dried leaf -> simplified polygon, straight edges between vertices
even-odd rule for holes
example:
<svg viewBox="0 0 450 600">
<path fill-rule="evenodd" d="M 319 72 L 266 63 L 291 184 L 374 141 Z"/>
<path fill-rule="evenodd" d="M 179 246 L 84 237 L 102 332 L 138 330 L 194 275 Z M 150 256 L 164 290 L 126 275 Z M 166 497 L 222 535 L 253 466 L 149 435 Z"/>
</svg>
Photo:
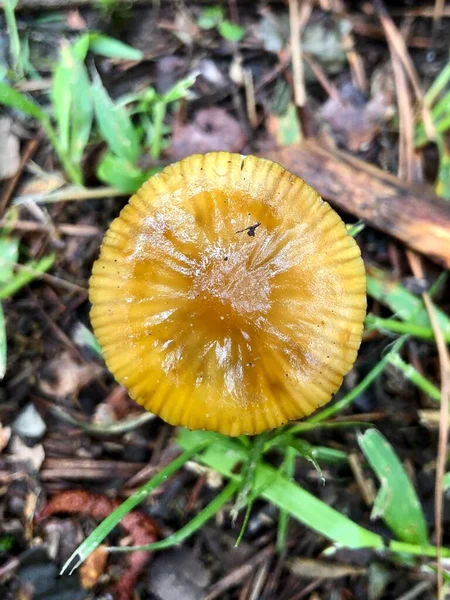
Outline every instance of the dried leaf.
<svg viewBox="0 0 450 600">
<path fill-rule="evenodd" d="M 84 589 L 92 589 L 97 583 L 104 571 L 107 563 L 108 552 L 106 546 L 100 545 L 92 552 L 81 567 L 80 570 L 80 576 L 81 584 Z"/>
<path fill-rule="evenodd" d="M 380 92 L 366 103 L 356 96 L 355 90 L 351 84 L 347 84 L 340 90 L 342 97 L 342 103 L 331 97 L 321 108 L 321 118 L 328 123 L 336 140 L 353 152 L 361 151 L 367 148 L 378 132 L 381 123 L 392 116 L 392 108 L 386 101 L 385 95 Z"/>
<path fill-rule="evenodd" d="M 37 523 L 52 515 L 63 512 L 73 514 L 88 515 L 96 519 L 104 519 L 116 508 L 120 505 L 120 501 L 112 500 L 103 495 L 79 490 L 61 492 L 52 498 L 36 518 Z M 155 521 L 137 510 L 133 510 L 123 518 L 120 524 L 130 536 L 132 545 L 141 545 L 153 543 L 159 536 L 159 530 Z M 128 556 L 128 567 L 122 574 L 119 581 L 112 589 L 113 595 L 118 600 L 129 600 L 132 596 L 138 577 L 152 555 L 146 551 L 135 551 Z"/>
<path fill-rule="evenodd" d="M 241 151 L 246 142 L 246 134 L 238 121 L 221 108 L 208 108 L 199 111 L 190 124 L 174 126 L 172 142 L 172 158 L 180 159 L 195 153 L 205 153 L 215 151 L 222 151 L 237 152 Z"/>
<path fill-rule="evenodd" d="M 46 366 L 39 382 L 40 387 L 43 393 L 50 397 L 63 398 L 69 396 L 76 396 L 81 388 L 87 385 L 90 381 L 101 373 L 102 368 L 94 363 L 90 363 L 81 365 L 74 361 L 74 360 L 67 351 L 60 356 L 53 359 Z"/>
<path fill-rule="evenodd" d="M 357 567 L 352 565 L 338 564 L 323 560 L 318 560 L 299 558 L 292 558 L 287 564 L 288 568 L 296 575 L 303 578 L 314 579 L 337 579 L 343 577 L 365 575 L 367 571 L 365 568 Z"/>
</svg>

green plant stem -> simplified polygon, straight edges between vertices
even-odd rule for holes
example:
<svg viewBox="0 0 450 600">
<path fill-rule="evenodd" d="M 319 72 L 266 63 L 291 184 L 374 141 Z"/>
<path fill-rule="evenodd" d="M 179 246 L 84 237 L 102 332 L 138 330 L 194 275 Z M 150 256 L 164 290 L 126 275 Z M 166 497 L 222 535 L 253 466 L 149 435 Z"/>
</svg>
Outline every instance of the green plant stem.
<svg viewBox="0 0 450 600">
<path fill-rule="evenodd" d="M 42 257 L 38 262 L 32 261 L 24 265 L 20 265 L 21 270 L 14 275 L 9 281 L 2 285 L 0 285 L 0 299 L 5 299 L 11 296 L 21 289 L 22 287 L 35 279 L 37 279 L 52 266 L 55 260 L 54 254 Z"/>
<path fill-rule="evenodd" d="M 425 94 L 424 97 L 424 102 L 427 107 L 431 107 L 439 95 L 445 88 L 450 81 L 450 64 L 447 64 L 441 71 Z"/>
<path fill-rule="evenodd" d="M 10 40 L 10 53 L 12 61 L 12 67 L 19 78 L 23 78 L 23 71 L 20 59 L 20 41 L 15 14 L 15 8 L 17 4 L 17 0 L 5 0 L 4 5 L 4 11 L 7 29 Z"/>
<path fill-rule="evenodd" d="M 189 460 L 207 448 L 211 443 L 212 439 L 208 438 L 199 444 L 185 451 L 135 492 L 106 518 L 84 541 L 75 551 L 66 562 L 62 568 L 60 575 L 67 573 L 72 574 L 100 544 L 105 538 L 124 517 L 139 504 L 154 490 L 178 470 Z"/>
<path fill-rule="evenodd" d="M 151 157 L 155 159 L 159 159 L 161 152 L 161 147 L 164 121 L 166 113 L 167 105 L 163 100 L 158 100 L 155 104 L 153 108 L 153 115 L 154 137 L 153 142 L 151 148 Z"/>
<path fill-rule="evenodd" d="M 287 539 L 289 518 L 289 514 L 286 510 L 280 509 L 278 522 L 276 548 L 278 553 L 281 554 L 286 550 Z M 295 468 L 295 463 L 296 453 L 295 449 L 287 446 L 284 459 L 282 466 L 282 470 L 286 474 L 286 478 L 290 481 L 293 481 L 293 479 Z"/>
<path fill-rule="evenodd" d="M 386 550 L 388 550 L 397 553 L 405 553 L 416 556 L 424 556 L 434 558 L 436 558 L 437 554 L 437 547 L 429 545 L 423 546 L 416 545 L 409 543 L 393 540 L 387 545 Z M 450 558 L 450 548 L 441 548 L 441 558 Z"/>
<path fill-rule="evenodd" d="M 430 341 L 434 341 L 434 333 L 431 327 L 421 326 L 409 321 L 404 322 L 395 320 L 395 319 L 382 318 L 372 314 L 368 314 L 365 320 L 365 324 L 367 329 L 387 330 L 393 333 L 404 334 L 408 334 L 418 338 Z M 444 334 L 446 341 L 450 342 L 450 334 Z"/>
<path fill-rule="evenodd" d="M 192 535 L 198 530 L 220 510 L 233 495 L 238 488 L 239 482 L 235 480 L 231 480 L 223 490 L 203 509 L 190 521 L 184 526 L 176 532 L 163 540 L 150 544 L 140 546 L 122 547 L 109 547 L 108 552 L 127 552 L 139 550 L 143 550 L 152 551 L 166 549 L 174 546 L 180 543 Z"/>
<path fill-rule="evenodd" d="M 67 153 L 63 149 L 57 136 L 48 118 L 46 118 L 41 120 L 41 124 L 59 159 L 65 171 L 73 183 L 81 186 L 83 185 L 83 181 L 80 167 L 73 165 Z"/>
<path fill-rule="evenodd" d="M 281 509 L 285 510 L 294 518 L 323 535 L 339 546 L 350 548 L 369 548 L 381 552 L 405 553 L 416 556 L 425 556 L 436 558 L 437 549 L 433 546 L 425 545 L 418 545 L 394 540 L 386 543 L 381 536 L 358 525 L 318 499 L 295 483 L 289 481 L 273 468 L 261 461 L 257 471 L 255 489 L 261 488 L 260 496 Z M 216 440 L 207 450 L 198 457 L 199 462 L 217 471 L 227 478 L 239 480 L 241 476 L 235 473 L 236 464 L 240 461 L 245 459 L 246 453 L 245 449 L 234 441 L 225 438 Z M 202 437 L 202 432 L 187 432 L 182 430 L 179 435 L 179 444 L 184 448 L 188 448 Z M 442 548 L 442 557 L 450 557 L 450 548 Z"/>
<path fill-rule="evenodd" d="M 397 354 L 389 355 L 389 362 L 394 366 L 401 371 L 404 376 L 432 399 L 438 402 L 441 402 L 441 392 L 436 386 L 425 377 L 412 365 L 407 363 Z"/>
</svg>

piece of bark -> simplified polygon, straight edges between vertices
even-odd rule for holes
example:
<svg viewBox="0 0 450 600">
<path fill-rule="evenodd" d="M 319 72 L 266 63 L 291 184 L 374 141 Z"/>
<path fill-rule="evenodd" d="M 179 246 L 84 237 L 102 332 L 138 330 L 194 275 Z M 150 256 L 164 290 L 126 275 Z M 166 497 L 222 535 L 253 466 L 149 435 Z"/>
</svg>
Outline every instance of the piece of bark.
<svg viewBox="0 0 450 600">
<path fill-rule="evenodd" d="M 446 267 L 450 267 L 450 203 L 435 195 L 429 186 L 408 183 L 376 167 L 358 159 L 343 151 L 325 148 L 313 138 L 297 146 L 285 147 L 266 152 L 263 156 L 279 163 L 312 186 L 326 200 L 335 207 L 352 214 L 378 229 L 395 237 L 414 249 Z"/>
</svg>

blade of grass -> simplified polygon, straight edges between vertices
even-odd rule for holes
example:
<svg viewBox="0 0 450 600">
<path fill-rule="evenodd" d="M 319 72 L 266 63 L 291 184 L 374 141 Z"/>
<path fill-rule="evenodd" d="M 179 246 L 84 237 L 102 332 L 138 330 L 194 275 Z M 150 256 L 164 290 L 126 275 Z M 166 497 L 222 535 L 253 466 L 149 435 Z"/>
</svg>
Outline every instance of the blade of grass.
<svg viewBox="0 0 450 600">
<path fill-rule="evenodd" d="M 288 531 L 289 513 L 284 510 L 280 510 L 278 522 L 276 547 L 278 554 L 283 554 L 286 549 Z M 286 450 L 285 455 L 281 469 L 281 473 L 285 473 L 287 480 L 293 483 L 293 479 L 295 470 L 295 463 L 296 453 L 295 449 L 291 447 L 287 447 Z"/>
<path fill-rule="evenodd" d="M 205 439 L 200 441 L 197 445 L 192 446 L 171 462 L 139 489 L 135 492 L 103 521 L 83 542 L 73 553 L 63 566 L 61 570 L 60 575 L 67 573 L 72 574 L 98 546 L 120 521 L 126 515 L 145 499 L 149 494 L 178 470 L 189 460 L 203 451 L 210 445 L 211 439 Z"/>
<path fill-rule="evenodd" d="M 365 325 L 367 330 L 376 330 L 392 332 L 393 333 L 410 335 L 425 340 L 434 341 L 434 333 L 431 327 L 420 326 L 410 321 L 398 321 L 394 319 L 381 318 L 373 314 L 368 314 L 365 320 Z M 450 332 L 444 336 L 446 341 L 450 343 Z"/>
<path fill-rule="evenodd" d="M 7 347 L 6 326 L 3 307 L 0 301 L 0 381 L 4 378 L 6 372 L 7 360 Z"/>
<path fill-rule="evenodd" d="M 15 14 L 15 9 L 19 0 L 4 0 L 3 6 L 4 10 L 6 25 L 10 41 L 10 52 L 12 63 L 12 68 L 19 78 L 23 77 L 23 72 L 20 59 L 21 55 L 21 46 Z"/>
<path fill-rule="evenodd" d="M 70 85 L 72 93 L 72 103 L 70 117 L 70 144 L 69 153 L 72 161 L 75 165 L 79 165 L 90 136 L 94 112 L 91 85 L 85 65 L 72 53 L 72 68 Z"/>
<path fill-rule="evenodd" d="M 17 272 L 9 281 L 2 285 L 0 285 L 0 300 L 11 296 L 33 280 L 39 278 L 40 274 L 46 272 L 53 264 L 55 259 L 55 255 L 48 255 L 37 261 L 30 261 L 24 266 L 30 269 L 29 272 L 25 269 Z"/>
<path fill-rule="evenodd" d="M 110 151 L 104 156 L 97 169 L 97 175 L 101 181 L 119 190 L 128 194 L 132 194 L 151 176 L 159 171 L 159 167 L 144 172 L 134 166 L 127 161 L 114 155 Z"/>
<path fill-rule="evenodd" d="M 431 398 L 439 403 L 441 400 L 441 393 L 439 389 L 425 377 L 412 365 L 407 363 L 397 354 L 391 354 L 388 361 L 394 366 L 401 371 L 405 378 L 409 380 Z"/>
<path fill-rule="evenodd" d="M 450 81 L 450 63 L 448 63 L 441 71 L 432 84 L 424 96 L 424 101 L 428 107 L 431 107 L 441 92 L 443 91 Z"/>
<path fill-rule="evenodd" d="M 41 108 L 41 107 L 34 102 L 5 83 L 0 81 L 0 104 L 10 107 L 25 113 L 35 118 L 40 121 L 43 126 L 45 121 L 50 122 L 46 114 Z"/>
<path fill-rule="evenodd" d="M 412 322 L 420 326 L 431 327 L 431 323 L 423 303 L 423 300 L 410 292 L 399 283 L 391 280 L 388 274 L 380 269 L 370 267 L 368 270 L 368 292 L 370 296 L 389 307 L 396 316 L 403 320 Z M 436 309 L 436 315 L 443 334 L 450 337 L 450 319 L 443 311 Z"/>
<path fill-rule="evenodd" d="M 392 447 L 381 433 L 374 428 L 358 436 L 358 442 L 367 460 L 377 476 L 381 485 L 372 512 L 372 518 L 381 517 L 395 534 L 399 540 L 409 543 L 420 545 L 427 545 L 427 527 L 423 511 L 416 492 L 402 464 L 395 453 Z"/>
<path fill-rule="evenodd" d="M 273 468 L 261 462 L 257 468 L 254 486 L 255 489 L 261 488 L 261 496 L 296 519 L 333 541 L 350 548 L 370 547 L 382 549 L 384 543 L 380 536 L 361 527 L 329 506 L 318 499 L 295 483 L 290 482 Z M 231 439 L 217 436 L 215 442 L 208 447 L 198 460 L 202 463 L 214 469 L 227 478 L 237 479 L 242 477 L 234 472 L 236 465 L 247 458 L 247 451 L 242 446 Z M 200 439 L 204 439 L 204 432 L 192 432 L 185 430 L 180 430 L 178 438 L 178 442 L 184 450 L 195 447 Z"/>
<path fill-rule="evenodd" d="M 81 179 L 79 171 L 72 164 L 66 152 L 64 151 L 47 115 L 41 107 L 3 82 L 0 82 L 0 104 L 10 107 L 25 113 L 33 117 L 39 121 L 56 152 L 64 169 L 74 183 L 81 185 Z"/>
<path fill-rule="evenodd" d="M 179 544 L 195 533 L 199 529 L 219 511 L 234 494 L 238 488 L 239 482 L 231 480 L 227 485 L 217 496 L 188 523 L 176 532 L 163 540 L 151 544 L 140 546 L 122 547 L 108 547 L 108 552 L 127 552 L 139 550 L 155 551 L 169 548 Z"/>
<path fill-rule="evenodd" d="M 72 87 L 71 83 L 73 63 L 73 58 L 69 46 L 66 41 L 61 47 L 59 60 L 54 72 L 52 81 L 51 96 L 54 116 L 58 127 L 58 133 L 60 145 L 64 152 L 69 152 L 70 114 L 72 103 Z"/>
<path fill-rule="evenodd" d="M 118 157 L 130 162 L 131 164 L 135 164 L 141 153 L 140 143 L 138 135 L 125 109 L 114 104 L 105 89 L 97 73 L 95 73 L 93 87 L 94 104 L 96 119 L 101 133 L 113 153 Z"/>
<path fill-rule="evenodd" d="M 298 485 L 288 481 L 273 468 L 262 463 L 259 467 L 255 485 L 262 490 L 260 496 L 287 512 L 293 517 L 339 545 L 350 548 L 369 548 L 436 558 L 436 547 L 426 544 L 422 545 L 394 540 L 384 543 L 382 537 L 360 526 L 304 490 Z M 177 442 L 185 450 L 195 447 L 201 440 L 214 440 L 212 444 L 198 458 L 199 462 L 214 469 L 226 477 L 232 479 L 240 479 L 239 475 L 234 472 L 237 465 L 246 458 L 246 448 L 232 439 L 199 431 L 191 431 L 180 429 Z M 450 557 L 450 548 L 442 548 L 442 557 Z"/>
<path fill-rule="evenodd" d="M 144 57 L 143 52 L 116 39 L 99 33 L 91 33 L 89 36 L 89 49 L 96 54 L 107 57 L 133 61 L 141 61 Z"/>
<path fill-rule="evenodd" d="M 10 237 L 8 235 L 0 236 L 0 284 L 8 282 L 14 275 L 14 264 L 18 261 L 19 249 L 19 242 L 18 238 Z"/>
</svg>

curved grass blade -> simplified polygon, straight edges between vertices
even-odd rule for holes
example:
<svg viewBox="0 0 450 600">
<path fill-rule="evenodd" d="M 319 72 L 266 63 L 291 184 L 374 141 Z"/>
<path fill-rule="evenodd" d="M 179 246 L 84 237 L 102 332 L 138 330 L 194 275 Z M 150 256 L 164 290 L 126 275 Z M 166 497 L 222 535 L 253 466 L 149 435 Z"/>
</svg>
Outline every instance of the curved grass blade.
<svg viewBox="0 0 450 600">
<path fill-rule="evenodd" d="M 63 566 L 61 570 L 60 575 L 67 573 L 72 574 L 98 546 L 120 521 L 126 515 L 145 499 L 149 494 L 178 470 L 189 460 L 204 450 L 212 441 L 203 439 L 200 443 L 186 450 L 139 489 L 135 492 L 103 521 L 84 541 L 72 554 Z"/>
<path fill-rule="evenodd" d="M 143 550 L 152 551 L 166 549 L 174 546 L 180 543 L 192 535 L 198 530 L 219 511 L 234 494 L 238 488 L 239 481 L 230 481 L 224 489 L 203 509 L 188 523 L 176 532 L 163 540 L 150 544 L 141 546 L 121 547 L 109 547 L 107 551 L 114 552 L 127 552 L 139 550 Z"/>
<path fill-rule="evenodd" d="M 427 542 L 427 528 L 423 511 L 416 492 L 402 464 L 395 453 L 392 447 L 382 434 L 377 429 L 372 429 L 357 437 L 359 444 L 366 458 L 380 481 L 381 486 L 373 507 L 372 518 L 381 517 L 395 534 L 400 541 L 424 546 Z"/>
<path fill-rule="evenodd" d="M 6 372 L 7 358 L 7 345 L 6 330 L 6 326 L 3 308 L 0 302 L 0 382 L 4 377 Z"/>
<path fill-rule="evenodd" d="M 97 73 L 95 73 L 93 87 L 94 104 L 96 119 L 102 136 L 106 141 L 110 149 L 116 156 L 134 164 L 140 156 L 141 151 L 139 137 L 126 111 L 123 107 L 114 104 L 104 87 Z"/>
<path fill-rule="evenodd" d="M 260 496 L 264 498 L 296 519 L 334 542 L 350 548 L 371 547 L 381 549 L 385 546 L 380 536 L 360 526 L 335 510 L 299 486 L 278 473 L 274 468 L 261 462 L 257 467 L 254 484 L 254 489 L 261 489 Z M 215 443 L 211 444 L 199 458 L 200 462 L 216 470 L 226 477 L 234 479 L 241 477 L 233 472 L 235 467 L 241 461 L 246 459 L 247 453 L 244 447 L 230 439 L 217 436 Z M 185 451 L 194 446 L 204 437 L 203 432 L 190 432 L 186 430 L 181 430 L 177 441 Z"/>
</svg>

